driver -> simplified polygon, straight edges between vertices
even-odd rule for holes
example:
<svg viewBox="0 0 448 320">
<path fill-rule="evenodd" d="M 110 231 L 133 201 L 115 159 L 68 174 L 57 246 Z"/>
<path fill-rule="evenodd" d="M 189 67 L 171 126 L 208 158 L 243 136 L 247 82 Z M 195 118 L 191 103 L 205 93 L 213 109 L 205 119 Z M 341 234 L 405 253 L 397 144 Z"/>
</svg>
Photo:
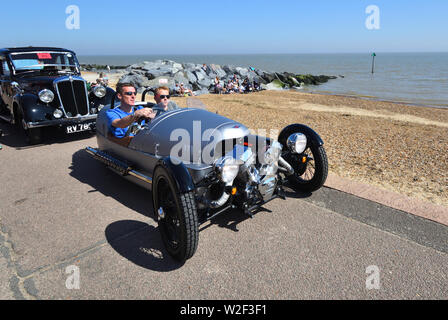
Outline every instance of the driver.
<svg viewBox="0 0 448 320">
<path fill-rule="evenodd" d="M 130 83 L 118 83 L 116 88 L 117 96 L 121 103 L 119 107 L 107 110 L 106 114 L 108 119 L 109 132 L 110 132 L 109 138 L 113 141 L 124 146 L 128 146 L 134 134 L 126 134 L 130 125 L 142 118 L 147 119 L 154 119 L 155 114 L 152 109 L 143 107 L 144 106 L 135 107 L 136 89 L 134 85 Z"/>
</svg>

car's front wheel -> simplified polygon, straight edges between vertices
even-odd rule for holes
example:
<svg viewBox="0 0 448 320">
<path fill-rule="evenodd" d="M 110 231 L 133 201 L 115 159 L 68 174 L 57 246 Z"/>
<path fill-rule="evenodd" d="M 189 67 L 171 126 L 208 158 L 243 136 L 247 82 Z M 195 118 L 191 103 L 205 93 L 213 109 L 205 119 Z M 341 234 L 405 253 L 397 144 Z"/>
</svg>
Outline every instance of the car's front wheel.
<svg viewBox="0 0 448 320">
<path fill-rule="evenodd" d="M 27 143 L 32 144 L 30 145 L 39 144 L 42 140 L 42 128 L 26 128 L 24 122 L 23 114 L 19 111 L 16 118 L 16 124 L 18 129 L 23 132 L 26 138 Z"/>
<path fill-rule="evenodd" d="M 279 141 L 283 146 L 287 146 L 288 137 L 296 133 L 305 134 L 307 143 L 304 151 L 299 154 L 287 147 L 282 155 L 284 159 L 291 166 L 295 173 L 287 176 L 287 179 L 294 190 L 302 192 L 312 192 L 317 190 L 323 186 L 328 176 L 328 159 L 323 144 L 320 140 L 320 137 L 309 128 L 302 125 L 291 125 L 282 132 L 279 137 Z"/>
<path fill-rule="evenodd" d="M 193 192 L 179 193 L 175 182 L 164 167 L 159 167 L 155 170 L 153 182 L 153 200 L 154 210 L 156 215 L 161 236 L 166 249 L 173 258 L 182 263 L 193 256 L 197 248 L 199 235 L 199 228 L 196 204 Z"/>
<path fill-rule="evenodd" d="M 317 190 L 323 186 L 326 180 L 328 173 L 328 162 L 325 150 L 323 146 L 310 145 L 302 154 L 289 153 L 285 156 L 285 160 L 291 165 L 294 170 L 294 174 L 287 177 L 288 180 L 292 186 L 296 191 L 308 192 L 312 192 Z"/>
</svg>

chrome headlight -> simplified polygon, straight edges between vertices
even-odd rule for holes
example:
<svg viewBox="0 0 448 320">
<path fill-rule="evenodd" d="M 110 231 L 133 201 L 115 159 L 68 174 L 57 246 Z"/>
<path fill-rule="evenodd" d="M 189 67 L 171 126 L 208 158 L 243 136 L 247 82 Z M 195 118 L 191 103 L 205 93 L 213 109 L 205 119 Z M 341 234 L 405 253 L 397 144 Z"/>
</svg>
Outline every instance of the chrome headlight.
<svg viewBox="0 0 448 320">
<path fill-rule="evenodd" d="M 107 91 L 105 87 L 101 86 L 96 86 L 93 90 L 95 96 L 99 98 L 103 98 L 106 95 Z"/>
<path fill-rule="evenodd" d="M 237 177 L 239 170 L 240 165 L 238 161 L 237 161 L 233 158 L 229 157 L 225 157 L 220 159 L 219 159 L 215 166 L 219 173 L 222 181 L 227 185 L 232 184 L 235 178 Z"/>
<path fill-rule="evenodd" d="M 56 119 L 60 119 L 63 115 L 63 114 L 62 110 L 58 109 L 56 109 L 53 114 L 53 115 Z"/>
<path fill-rule="evenodd" d="M 287 140 L 287 144 L 289 149 L 295 153 L 300 154 L 304 152 L 307 146 L 307 139 L 305 135 L 301 133 L 293 133 Z"/>
<path fill-rule="evenodd" d="M 46 89 L 42 89 L 38 94 L 40 100 L 45 103 L 51 103 L 54 99 L 54 93 L 50 90 Z"/>
</svg>

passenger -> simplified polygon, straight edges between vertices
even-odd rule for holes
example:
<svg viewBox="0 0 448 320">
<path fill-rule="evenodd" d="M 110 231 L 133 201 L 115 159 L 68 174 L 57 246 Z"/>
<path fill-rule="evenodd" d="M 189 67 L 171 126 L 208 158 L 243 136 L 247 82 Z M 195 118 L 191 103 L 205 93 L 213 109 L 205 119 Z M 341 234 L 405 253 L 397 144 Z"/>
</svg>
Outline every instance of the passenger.
<svg viewBox="0 0 448 320">
<path fill-rule="evenodd" d="M 169 111 L 179 109 L 179 105 L 178 107 L 177 104 L 172 101 L 170 101 L 170 97 L 169 90 L 167 87 L 163 86 L 158 88 L 155 91 L 154 99 L 159 107 L 163 107 L 165 111 Z"/>
<path fill-rule="evenodd" d="M 136 90 L 135 86 L 130 83 L 118 83 L 116 88 L 117 96 L 121 103 L 119 107 L 107 110 L 106 114 L 108 119 L 109 133 L 109 139 L 123 146 L 128 146 L 134 134 L 130 133 L 127 137 L 126 135 L 130 125 L 142 118 L 152 119 L 156 116 L 152 109 L 140 106 L 136 108 L 135 106 Z"/>
</svg>

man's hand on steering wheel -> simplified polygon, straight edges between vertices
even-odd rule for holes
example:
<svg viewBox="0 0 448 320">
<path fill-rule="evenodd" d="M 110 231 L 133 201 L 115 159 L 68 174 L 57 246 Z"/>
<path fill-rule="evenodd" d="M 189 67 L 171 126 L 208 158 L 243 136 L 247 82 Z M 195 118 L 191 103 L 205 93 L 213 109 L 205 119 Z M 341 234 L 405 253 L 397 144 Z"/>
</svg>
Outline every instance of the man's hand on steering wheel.
<svg viewBox="0 0 448 320">
<path fill-rule="evenodd" d="M 134 114 L 135 118 L 140 122 L 140 120 L 147 119 L 154 119 L 154 118 L 156 115 L 152 109 L 148 108 L 141 108 L 143 109 L 136 110 Z"/>
</svg>

